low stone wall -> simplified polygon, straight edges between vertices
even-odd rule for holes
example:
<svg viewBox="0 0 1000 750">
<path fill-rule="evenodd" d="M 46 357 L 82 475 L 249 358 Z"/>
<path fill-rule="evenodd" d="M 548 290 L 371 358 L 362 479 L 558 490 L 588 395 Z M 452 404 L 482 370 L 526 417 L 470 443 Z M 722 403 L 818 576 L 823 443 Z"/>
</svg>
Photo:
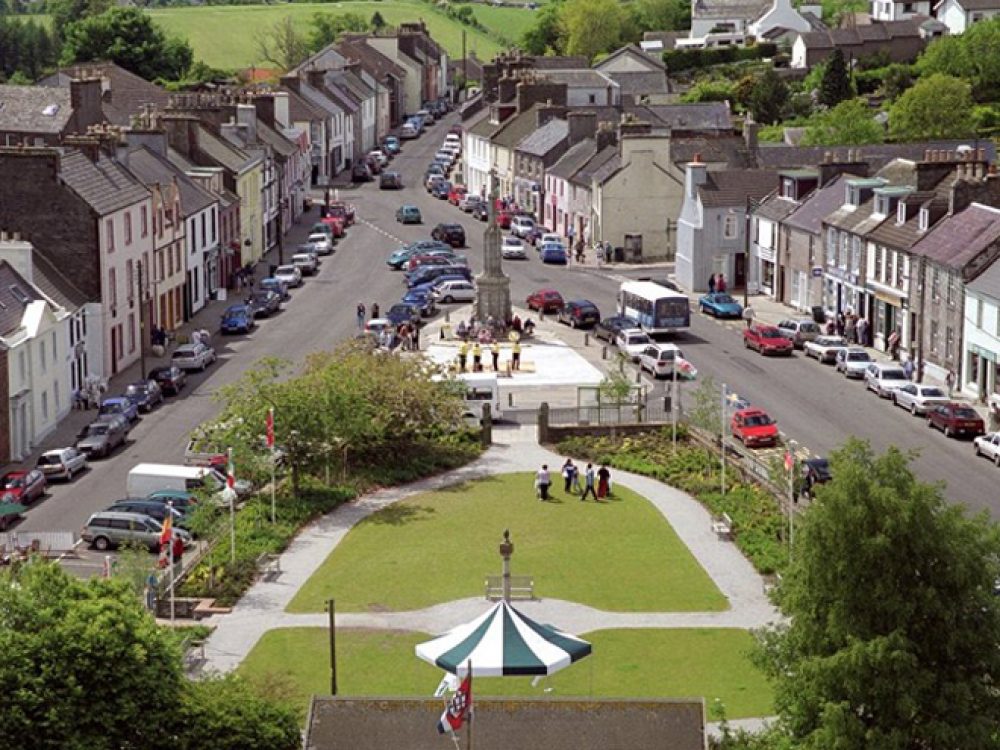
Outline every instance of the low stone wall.
<svg viewBox="0 0 1000 750">
<path fill-rule="evenodd" d="M 669 424 L 657 423 L 632 423 L 634 424 L 555 426 L 547 426 L 546 431 L 546 440 L 542 442 L 540 434 L 539 443 L 555 445 L 568 438 L 574 437 L 589 436 L 593 437 L 614 435 L 623 437 L 638 434 L 643 434 L 671 428 Z"/>
</svg>

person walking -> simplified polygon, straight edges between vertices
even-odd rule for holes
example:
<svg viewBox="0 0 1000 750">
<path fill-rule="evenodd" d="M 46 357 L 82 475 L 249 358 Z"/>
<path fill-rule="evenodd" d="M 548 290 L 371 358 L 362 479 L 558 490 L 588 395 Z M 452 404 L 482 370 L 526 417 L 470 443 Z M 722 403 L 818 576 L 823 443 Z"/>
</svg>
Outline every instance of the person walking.
<svg viewBox="0 0 1000 750">
<path fill-rule="evenodd" d="M 541 468 L 536 475 L 535 485 L 537 489 L 538 496 L 541 501 L 547 501 L 549 498 L 548 494 L 551 480 L 547 464 L 543 464 Z"/>
<path fill-rule="evenodd" d="M 585 472 L 585 487 L 580 499 L 581 502 L 586 500 L 588 495 L 593 496 L 596 503 L 598 499 L 595 489 L 595 472 L 592 463 L 588 463 Z"/>
<path fill-rule="evenodd" d="M 949 369 L 946 378 L 946 384 L 948 396 L 950 399 L 952 396 L 956 381 L 956 376 L 954 370 Z"/>
<path fill-rule="evenodd" d="M 473 345 L 472 349 L 473 363 L 473 372 L 482 372 L 482 367 L 481 361 L 482 357 L 482 350 L 479 342 L 477 340 Z"/>
<path fill-rule="evenodd" d="M 567 458 L 562 468 L 562 474 L 564 481 L 564 492 L 570 495 L 572 487 L 574 476 L 576 472 L 576 468 L 571 459 Z"/>
<path fill-rule="evenodd" d="M 499 371 L 499 366 L 500 346 L 498 341 L 494 340 L 491 345 L 492 368 L 495 373 Z"/>
<path fill-rule="evenodd" d="M 379 317 L 380 309 L 377 302 L 372 304 L 371 309 L 371 317 L 374 319 Z"/>
<path fill-rule="evenodd" d="M 720 273 L 717 280 L 716 285 L 716 291 L 719 293 L 723 293 L 727 291 L 727 286 L 724 275 Z"/>
<path fill-rule="evenodd" d="M 468 352 L 468 343 L 463 340 L 458 347 L 458 357 L 459 371 L 464 373 L 466 371 L 466 367 Z"/>
<path fill-rule="evenodd" d="M 597 491 L 597 501 L 599 502 L 610 494 L 610 472 L 606 466 L 602 465 L 597 473 L 598 482 Z"/>
<path fill-rule="evenodd" d="M 900 331 L 897 327 L 890 335 L 888 339 L 888 347 L 891 359 L 894 360 L 898 360 L 899 356 L 900 341 L 901 339 Z"/>
<path fill-rule="evenodd" d="M 708 283 L 708 290 L 709 294 L 714 294 L 716 290 L 716 278 L 715 274 L 711 274 Z"/>
<path fill-rule="evenodd" d="M 515 339 L 512 344 L 512 370 L 519 371 L 520 369 L 521 345 L 519 339 Z"/>
<path fill-rule="evenodd" d="M 905 376 L 907 380 L 913 380 L 914 365 L 912 357 L 908 357 L 903 364 L 903 371 Z"/>
<path fill-rule="evenodd" d="M 868 346 L 869 344 L 868 336 L 869 326 L 868 322 L 865 318 L 861 317 L 857 320 L 856 326 L 858 342 L 861 346 Z"/>
<path fill-rule="evenodd" d="M 836 334 L 839 336 L 844 336 L 846 323 L 845 317 L 843 312 L 838 312 L 836 316 Z"/>
<path fill-rule="evenodd" d="M 743 312 L 743 318 L 746 324 L 747 329 L 751 327 L 753 323 L 755 313 L 751 305 L 748 304 Z"/>
<path fill-rule="evenodd" d="M 360 301 L 357 306 L 356 311 L 357 323 L 359 330 L 363 330 L 365 322 L 366 316 L 366 310 L 365 305 Z"/>
<path fill-rule="evenodd" d="M 844 334 L 849 344 L 853 344 L 857 343 L 857 338 L 856 334 L 857 332 L 855 319 L 853 313 L 848 313 L 845 317 L 845 325 Z"/>
<path fill-rule="evenodd" d="M 413 327 L 412 340 L 412 346 L 414 351 L 419 351 L 420 347 L 420 325 L 416 323 Z"/>
</svg>

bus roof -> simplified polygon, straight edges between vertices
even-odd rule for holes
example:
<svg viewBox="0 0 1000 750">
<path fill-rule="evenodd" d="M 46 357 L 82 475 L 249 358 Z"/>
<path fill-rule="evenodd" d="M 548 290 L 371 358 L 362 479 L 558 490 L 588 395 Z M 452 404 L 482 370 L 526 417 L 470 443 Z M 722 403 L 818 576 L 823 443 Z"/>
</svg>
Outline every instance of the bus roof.
<svg viewBox="0 0 1000 750">
<path fill-rule="evenodd" d="M 621 291 L 635 294 L 652 299 L 669 298 L 682 298 L 687 299 L 686 295 L 680 292 L 675 291 L 651 281 L 626 281 L 621 284 Z"/>
</svg>

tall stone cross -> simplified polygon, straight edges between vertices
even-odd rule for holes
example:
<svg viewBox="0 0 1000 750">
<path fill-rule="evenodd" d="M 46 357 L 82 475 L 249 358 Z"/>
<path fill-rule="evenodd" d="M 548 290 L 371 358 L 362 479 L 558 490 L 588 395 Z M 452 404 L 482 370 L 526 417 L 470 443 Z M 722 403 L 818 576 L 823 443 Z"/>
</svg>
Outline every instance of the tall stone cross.
<svg viewBox="0 0 1000 750">
<path fill-rule="evenodd" d="M 491 171 L 489 175 L 488 208 L 488 222 L 484 234 L 484 272 L 477 277 L 477 293 L 475 305 L 475 313 L 477 321 L 484 322 L 491 317 L 498 321 L 509 322 L 512 318 L 510 291 L 510 278 L 503 273 L 501 249 L 502 233 L 497 223 L 496 204 L 498 197 L 498 190 L 495 172 Z"/>
</svg>

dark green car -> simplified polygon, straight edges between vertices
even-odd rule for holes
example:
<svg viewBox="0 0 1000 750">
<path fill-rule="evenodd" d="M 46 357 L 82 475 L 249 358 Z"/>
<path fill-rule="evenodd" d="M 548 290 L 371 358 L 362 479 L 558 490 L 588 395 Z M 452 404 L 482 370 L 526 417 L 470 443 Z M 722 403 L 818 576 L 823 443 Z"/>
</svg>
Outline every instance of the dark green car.
<svg viewBox="0 0 1000 750">
<path fill-rule="evenodd" d="M 422 217 L 419 208 L 413 205 L 403 205 L 396 211 L 396 220 L 401 223 L 406 224 L 418 224 L 422 223 Z"/>
</svg>

